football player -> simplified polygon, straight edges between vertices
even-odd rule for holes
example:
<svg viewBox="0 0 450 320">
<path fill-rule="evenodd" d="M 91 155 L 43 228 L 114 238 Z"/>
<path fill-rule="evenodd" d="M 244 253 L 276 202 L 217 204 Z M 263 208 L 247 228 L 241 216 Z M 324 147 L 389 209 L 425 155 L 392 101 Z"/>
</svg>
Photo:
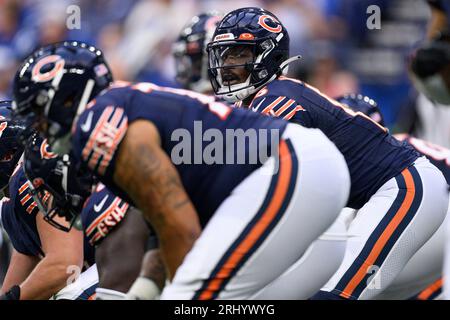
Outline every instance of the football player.
<svg viewBox="0 0 450 320">
<path fill-rule="evenodd" d="M 413 53 L 409 66 L 409 74 L 416 88 L 432 101 L 446 106 L 450 106 L 450 29 L 449 31 L 441 33 L 436 37 L 425 43 Z"/>
<path fill-rule="evenodd" d="M 344 256 L 346 241 L 346 234 L 345 217 L 343 216 L 334 222 L 332 226 L 311 245 L 301 259 L 282 275 L 274 281 L 254 295 L 251 299 L 306 299 L 315 293 L 315 288 L 322 286 L 331 276 L 339 266 Z M 206 50 L 206 46 L 212 39 L 213 34 L 217 25 L 223 17 L 215 13 L 205 13 L 194 17 L 183 29 L 174 45 L 174 55 L 176 63 L 177 79 L 183 86 L 183 88 L 206 94 L 214 94 L 208 76 L 208 58 Z M 310 270 L 320 264 L 321 268 L 316 270 L 316 277 L 310 277 Z M 302 287 L 289 285 L 295 282 L 302 283 Z M 327 257 L 327 263 L 322 263 L 323 257 Z"/>
<path fill-rule="evenodd" d="M 47 181 L 51 176 L 49 172 L 60 170 L 57 161 L 48 162 L 44 166 L 39 151 L 43 150 L 42 139 L 33 137 L 28 140 L 26 151 L 25 172 L 31 181 L 37 181 L 36 189 L 44 193 L 49 190 L 63 200 L 68 197 L 75 200 L 78 204 L 70 216 L 65 215 L 70 221 L 68 227 L 63 225 L 66 221 L 62 220 L 55 207 L 48 208 L 40 199 L 35 197 L 35 201 L 46 219 L 52 225 L 69 232 L 76 218 L 81 214 L 81 225 L 77 226 L 84 231 L 86 239 L 85 245 L 90 252 L 95 252 L 95 260 L 99 278 L 98 286 L 95 290 L 95 298 L 101 300 L 113 300 L 132 298 L 126 295 L 136 280 L 131 294 L 134 298 L 145 299 L 155 298 L 160 292 L 162 284 L 157 285 L 152 279 L 162 277 L 154 274 L 149 277 L 138 277 L 150 233 L 149 228 L 138 211 L 114 195 L 102 185 L 98 185 L 91 195 L 90 192 L 93 181 L 89 174 L 85 175 L 78 173 L 76 177 L 72 174 L 69 180 L 72 185 L 76 180 L 84 184 L 84 189 L 69 194 L 64 190 L 51 185 L 53 180 L 45 184 L 41 181 Z M 158 263 L 157 255 L 152 254 L 156 259 L 154 263 Z M 156 248 L 153 240 L 152 249 Z"/>
<path fill-rule="evenodd" d="M 210 12 L 200 14 L 192 18 L 190 22 L 184 27 L 173 46 L 173 55 L 175 59 L 176 67 L 176 80 L 181 84 L 183 88 L 206 94 L 213 94 L 208 75 L 208 57 L 206 51 L 206 46 L 211 40 L 217 24 L 221 20 L 222 16 L 214 12 Z"/>
<path fill-rule="evenodd" d="M 139 208 L 155 229 L 170 283 L 161 294 L 163 299 L 241 299 L 249 297 L 281 274 L 302 256 L 309 245 L 329 227 L 347 200 L 349 184 L 348 171 L 342 156 L 320 130 L 308 129 L 239 109 L 234 109 L 217 102 L 211 97 L 185 90 L 160 87 L 150 83 L 116 83 L 110 86 L 112 76 L 100 50 L 79 42 L 63 42 L 39 49 L 26 59 L 18 71 L 14 83 L 15 111 L 18 116 L 32 118 L 37 128 L 50 140 L 55 152 L 64 153 L 71 150 L 79 164 L 87 167 L 114 193 Z M 241 132 L 251 136 L 238 139 Z"/>
<path fill-rule="evenodd" d="M 73 228 L 69 233 L 57 229 L 45 222 L 43 214 L 39 214 L 38 204 L 33 199 L 30 185 L 21 163 L 12 174 L 15 165 L 23 150 L 18 136 L 24 134 L 25 128 L 22 124 L 11 119 L 9 110 L 1 108 L 2 117 L 0 125 L 3 129 L 0 141 L 3 151 L 1 175 L 5 177 L 11 176 L 10 180 L 2 181 L 8 186 L 6 193 L 9 199 L 4 198 L 1 204 L 1 217 L 2 223 L 13 245 L 13 250 L 8 270 L 1 291 L 2 295 L 0 299 L 9 300 L 15 300 L 48 299 L 52 297 L 56 299 L 89 299 L 94 294 L 98 279 L 95 265 L 81 274 L 84 259 L 88 267 L 93 264 L 93 252 L 87 247 L 83 248 L 83 233 Z M 54 160 L 55 155 L 48 150 L 44 144 L 40 150 L 38 156 L 50 160 Z M 46 193 L 43 197 L 44 203 L 55 200 L 50 199 L 50 195 Z"/>
<path fill-rule="evenodd" d="M 418 299 L 422 300 L 427 299 L 438 299 L 441 297 L 442 285 L 442 270 L 445 240 L 445 229 L 449 219 L 448 211 L 445 220 L 433 235 L 413 256 L 388 288 L 376 298 L 379 299 Z M 427 157 L 443 174 L 448 184 L 450 184 L 450 150 L 443 147 L 411 136 L 406 134 L 395 134 L 394 137 L 401 141 L 406 141 L 412 145 L 416 150 Z M 351 94 L 335 99 L 357 112 L 362 112 L 381 125 L 384 125 L 383 117 L 376 103 L 373 99 L 357 94 Z"/>
<path fill-rule="evenodd" d="M 95 248 L 95 258 L 99 275 L 99 286 L 96 290 L 96 298 L 100 300 L 143 299 L 149 300 L 156 298 L 160 293 L 164 285 L 164 273 L 160 271 L 161 267 L 148 269 L 143 266 L 142 270 L 145 274 L 141 273 L 141 265 L 146 263 L 142 260 L 146 255 L 148 260 L 151 256 L 153 265 L 161 264 L 157 251 L 157 243 L 154 235 L 139 211 L 108 190 L 103 184 L 99 183 L 87 201 L 81 213 L 83 228 L 90 245 Z"/>
<path fill-rule="evenodd" d="M 289 34 L 278 18 L 268 11 L 258 8 L 243 8 L 231 12 L 225 16 L 216 29 L 212 41 L 208 46 L 210 78 L 216 95 L 256 112 L 282 118 L 309 128 L 318 128 L 333 142 L 345 157 L 351 175 L 351 190 L 347 206 L 358 210 L 358 216 L 352 221 L 355 226 L 355 236 L 348 239 L 344 262 L 326 285 L 314 298 L 319 299 L 371 299 L 387 288 L 415 252 L 428 240 L 441 224 L 447 211 L 448 195 L 445 179 L 440 171 L 410 146 L 400 142 L 390 135 L 386 129 L 362 113 L 357 113 L 325 95 L 315 88 L 299 80 L 283 76 L 283 72 L 289 63 L 298 59 L 298 57 L 289 58 Z"/>
</svg>

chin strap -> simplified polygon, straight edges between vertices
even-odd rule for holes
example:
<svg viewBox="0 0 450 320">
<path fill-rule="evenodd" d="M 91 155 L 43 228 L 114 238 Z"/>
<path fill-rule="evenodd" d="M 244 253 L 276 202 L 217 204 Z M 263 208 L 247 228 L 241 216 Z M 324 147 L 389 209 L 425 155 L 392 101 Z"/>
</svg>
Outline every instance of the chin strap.
<svg viewBox="0 0 450 320">
<path fill-rule="evenodd" d="M 296 55 L 286 60 L 280 64 L 280 70 L 283 72 L 285 68 L 286 68 L 287 68 L 289 64 L 297 60 L 303 59 L 301 55 Z M 289 71 L 286 69 L 285 72 Z"/>
</svg>

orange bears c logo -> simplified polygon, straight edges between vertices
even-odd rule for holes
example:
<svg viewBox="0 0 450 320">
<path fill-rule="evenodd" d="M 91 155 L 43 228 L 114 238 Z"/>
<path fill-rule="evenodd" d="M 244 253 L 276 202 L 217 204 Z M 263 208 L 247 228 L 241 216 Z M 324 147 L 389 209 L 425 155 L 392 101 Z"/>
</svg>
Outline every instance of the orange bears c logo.
<svg viewBox="0 0 450 320">
<path fill-rule="evenodd" d="M 46 82 L 53 79 L 59 72 L 63 69 L 65 62 L 59 55 L 50 55 L 38 61 L 32 70 L 32 80 L 35 82 Z M 52 69 L 44 73 L 40 72 L 45 65 L 54 63 L 54 64 Z"/>
<path fill-rule="evenodd" d="M 49 144 L 47 143 L 47 139 L 45 139 L 42 143 L 40 147 L 40 152 L 42 160 L 43 159 L 51 159 L 56 157 L 57 155 L 54 153 L 48 150 L 49 148 Z"/>
<path fill-rule="evenodd" d="M 282 31 L 282 27 L 279 21 L 274 18 L 274 17 L 267 15 L 263 15 L 259 17 L 258 24 L 267 30 L 274 33 L 278 33 Z M 278 26 L 275 27 L 272 27 L 267 24 L 266 21 L 268 19 Z"/>
</svg>

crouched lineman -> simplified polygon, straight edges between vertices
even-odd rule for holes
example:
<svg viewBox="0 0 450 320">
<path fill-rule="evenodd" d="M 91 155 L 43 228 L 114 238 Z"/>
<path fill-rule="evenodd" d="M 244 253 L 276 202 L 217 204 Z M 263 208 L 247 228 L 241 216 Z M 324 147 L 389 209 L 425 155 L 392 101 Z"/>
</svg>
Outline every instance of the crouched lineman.
<svg viewBox="0 0 450 320">
<path fill-rule="evenodd" d="M 91 252 L 95 249 L 95 260 L 99 277 L 98 286 L 95 290 L 95 297 L 100 300 L 121 299 L 155 299 L 159 294 L 164 282 L 164 274 L 162 265 L 160 261 L 154 234 L 148 226 L 139 211 L 113 194 L 101 184 L 96 186 L 91 194 L 92 175 L 78 173 L 76 177 L 69 156 L 65 155 L 47 159 L 42 159 L 42 150 L 48 150 L 46 142 L 34 134 L 27 140 L 26 147 L 24 169 L 33 191 L 33 198 L 46 221 L 58 228 L 70 233 L 72 225 L 79 223 L 76 219 L 83 205 L 81 216 L 82 224 L 85 235 L 85 244 Z M 47 205 L 39 195 L 51 193 L 55 200 L 52 205 Z M 63 206 L 67 219 L 63 219 L 57 214 Z M 62 290 L 69 292 L 77 289 L 70 286 Z M 70 181 L 70 185 L 65 185 L 65 181 Z M 146 253 L 147 247 L 151 249 Z M 141 263 L 144 258 L 143 264 L 141 269 Z"/>
<path fill-rule="evenodd" d="M 445 230 L 449 220 L 449 212 L 448 210 L 445 220 L 433 235 L 413 256 L 388 288 L 375 298 L 381 300 L 393 300 L 416 299 L 423 300 L 442 299 L 442 271 L 444 256 Z M 411 136 L 407 134 L 395 134 L 394 137 L 401 141 L 406 141 L 416 150 L 427 157 L 443 174 L 448 184 L 450 184 L 450 150 L 438 145 Z M 383 116 L 374 100 L 361 95 L 351 94 L 336 99 L 341 103 L 344 104 L 356 112 L 361 112 L 368 116 L 373 120 L 384 126 Z M 349 228 L 349 236 L 351 236 L 355 229 L 350 221 Z M 355 211 L 354 216 L 358 216 Z"/>
<path fill-rule="evenodd" d="M 330 226 L 347 201 L 349 189 L 349 175 L 343 157 L 320 131 L 291 125 L 281 120 L 269 118 L 243 110 L 232 109 L 206 96 L 188 91 L 160 87 L 147 83 L 110 85 L 112 77 L 100 50 L 82 43 L 62 42 L 38 50 L 21 65 L 15 79 L 15 113 L 33 118 L 40 131 L 48 137 L 54 151 L 62 154 L 71 150 L 80 165 L 86 166 L 115 194 L 137 206 L 151 223 L 158 236 L 161 254 L 171 283 L 162 292 L 162 299 L 246 299 L 275 279 L 300 258 L 310 244 Z M 245 133 L 244 140 L 238 141 L 240 132 Z M 312 278 L 316 270 L 309 270 Z M 72 124 L 75 129 L 71 138 Z"/>
<path fill-rule="evenodd" d="M 2 163 L 1 169 L 2 187 L 9 184 L 6 194 L 10 199 L 4 199 L 1 203 L 1 217 L 2 223 L 13 245 L 13 252 L 6 276 L 1 290 L 2 294 L 0 299 L 13 300 L 48 299 L 52 297 L 56 299 L 91 299 L 97 284 L 97 272 L 95 266 L 90 267 L 93 262 L 93 251 L 84 246 L 83 235 L 81 231 L 74 229 L 67 233 L 56 228 L 44 221 L 43 215 L 38 214 L 39 210 L 37 204 L 33 199 L 28 181 L 25 175 L 22 163 L 17 164 L 23 152 L 23 147 L 18 138 L 25 128 L 18 122 L 10 119 L 10 110 L 3 105 L 0 110 L 2 116 L 0 125 L 2 132 L 0 140 Z M 49 159 L 56 156 L 44 148 L 41 156 Z M 44 195 L 43 202 L 51 201 L 49 193 Z"/>
</svg>

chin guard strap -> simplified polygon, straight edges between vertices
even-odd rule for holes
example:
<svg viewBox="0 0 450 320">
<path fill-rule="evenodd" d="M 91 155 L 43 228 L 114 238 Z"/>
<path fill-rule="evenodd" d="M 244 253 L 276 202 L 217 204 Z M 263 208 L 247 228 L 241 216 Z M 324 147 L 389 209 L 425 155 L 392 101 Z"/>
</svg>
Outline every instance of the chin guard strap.
<svg viewBox="0 0 450 320">
<path fill-rule="evenodd" d="M 286 74 L 288 71 L 288 65 L 293 62 L 297 60 L 303 59 L 301 55 L 296 55 L 286 60 L 280 64 L 280 69 L 283 74 Z"/>
</svg>

